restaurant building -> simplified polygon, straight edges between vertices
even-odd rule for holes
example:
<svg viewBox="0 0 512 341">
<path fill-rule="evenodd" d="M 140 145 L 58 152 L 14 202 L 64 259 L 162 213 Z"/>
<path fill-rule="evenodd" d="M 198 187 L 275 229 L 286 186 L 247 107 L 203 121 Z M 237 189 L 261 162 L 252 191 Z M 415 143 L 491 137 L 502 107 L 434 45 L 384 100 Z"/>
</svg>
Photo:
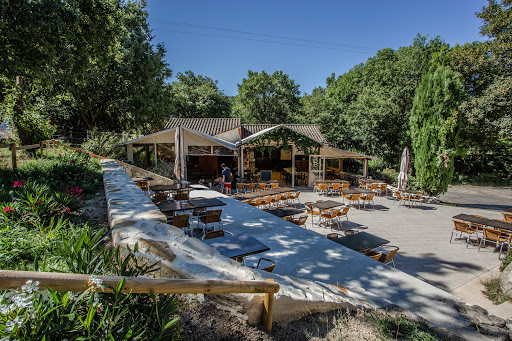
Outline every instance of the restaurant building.
<svg viewBox="0 0 512 341">
<path fill-rule="evenodd" d="M 375 159 L 374 157 L 331 147 L 316 125 L 306 124 L 242 124 L 240 118 L 171 118 L 161 131 L 125 142 L 128 161 L 144 168 L 155 165 L 160 161 L 176 164 L 182 179 L 195 182 L 201 179 L 212 179 L 219 176 L 221 169 L 220 165 L 225 162 L 240 179 L 244 178 L 248 180 L 276 180 L 292 186 L 298 185 L 311 186 L 315 180 L 325 179 L 326 175 L 343 176 L 343 159 L 356 159 L 362 162 L 362 176 L 366 176 L 368 171 L 368 160 Z"/>
</svg>

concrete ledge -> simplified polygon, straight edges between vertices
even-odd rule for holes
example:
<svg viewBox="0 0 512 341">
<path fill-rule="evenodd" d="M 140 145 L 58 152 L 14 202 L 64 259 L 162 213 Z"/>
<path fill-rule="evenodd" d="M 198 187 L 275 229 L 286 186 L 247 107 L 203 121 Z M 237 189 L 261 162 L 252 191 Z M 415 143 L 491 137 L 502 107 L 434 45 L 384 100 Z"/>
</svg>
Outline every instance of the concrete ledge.
<svg viewBox="0 0 512 341">
<path fill-rule="evenodd" d="M 173 184 L 173 180 L 162 176 L 158 174 L 151 172 L 139 167 L 117 160 L 116 159 L 117 164 L 123 169 L 130 178 L 141 177 L 150 177 L 155 180 L 148 181 L 150 185 L 168 185 Z"/>
</svg>

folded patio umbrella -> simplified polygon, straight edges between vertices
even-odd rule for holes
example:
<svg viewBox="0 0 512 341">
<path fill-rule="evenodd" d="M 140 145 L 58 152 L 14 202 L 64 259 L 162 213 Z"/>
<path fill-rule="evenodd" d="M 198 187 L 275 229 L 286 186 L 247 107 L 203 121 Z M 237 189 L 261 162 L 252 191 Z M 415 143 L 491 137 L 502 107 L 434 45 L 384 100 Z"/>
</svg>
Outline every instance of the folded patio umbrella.
<svg viewBox="0 0 512 341">
<path fill-rule="evenodd" d="M 181 127 L 178 127 L 175 131 L 175 156 L 174 173 L 179 181 L 182 181 L 184 176 L 183 167 L 184 160 L 183 155 L 183 141 Z"/>
<path fill-rule="evenodd" d="M 408 174 L 407 176 L 408 170 L 410 157 L 410 153 L 408 147 L 405 147 L 403 152 L 402 155 L 401 161 L 400 172 L 398 176 L 398 186 L 399 190 L 403 190 L 406 189 L 407 184 L 408 180 Z"/>
</svg>

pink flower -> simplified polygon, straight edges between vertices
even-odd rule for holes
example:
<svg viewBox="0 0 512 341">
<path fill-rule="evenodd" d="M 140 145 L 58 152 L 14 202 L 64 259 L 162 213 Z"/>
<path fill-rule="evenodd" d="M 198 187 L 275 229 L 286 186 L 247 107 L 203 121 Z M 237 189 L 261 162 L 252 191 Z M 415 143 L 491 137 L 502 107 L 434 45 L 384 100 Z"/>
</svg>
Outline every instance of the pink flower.
<svg viewBox="0 0 512 341">
<path fill-rule="evenodd" d="M 13 210 L 8 206 L 7 206 L 2 210 L 5 212 L 12 212 Z"/>
<path fill-rule="evenodd" d="M 96 155 L 94 154 L 90 155 L 93 157 L 96 157 Z"/>
<path fill-rule="evenodd" d="M 65 208 L 66 213 L 67 212 L 71 211 L 70 210 L 69 206 L 68 208 Z"/>
<path fill-rule="evenodd" d="M 14 186 L 15 188 L 19 187 L 23 187 L 25 184 L 26 183 L 22 180 L 18 181 L 16 181 L 14 182 Z"/>
<path fill-rule="evenodd" d="M 57 214 L 60 214 L 62 212 L 59 210 L 57 210 Z"/>
</svg>

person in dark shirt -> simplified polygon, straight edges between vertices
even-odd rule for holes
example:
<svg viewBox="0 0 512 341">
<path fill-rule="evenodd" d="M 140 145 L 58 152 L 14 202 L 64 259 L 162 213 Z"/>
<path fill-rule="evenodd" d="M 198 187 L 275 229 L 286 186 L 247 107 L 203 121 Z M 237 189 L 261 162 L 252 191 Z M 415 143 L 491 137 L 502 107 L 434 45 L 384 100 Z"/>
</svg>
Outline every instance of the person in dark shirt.
<svg viewBox="0 0 512 341">
<path fill-rule="evenodd" d="M 231 188 L 232 174 L 230 168 L 226 166 L 227 165 L 223 163 L 221 166 L 223 168 L 222 175 L 224 184 L 225 194 L 230 195 L 231 193 Z"/>
</svg>

